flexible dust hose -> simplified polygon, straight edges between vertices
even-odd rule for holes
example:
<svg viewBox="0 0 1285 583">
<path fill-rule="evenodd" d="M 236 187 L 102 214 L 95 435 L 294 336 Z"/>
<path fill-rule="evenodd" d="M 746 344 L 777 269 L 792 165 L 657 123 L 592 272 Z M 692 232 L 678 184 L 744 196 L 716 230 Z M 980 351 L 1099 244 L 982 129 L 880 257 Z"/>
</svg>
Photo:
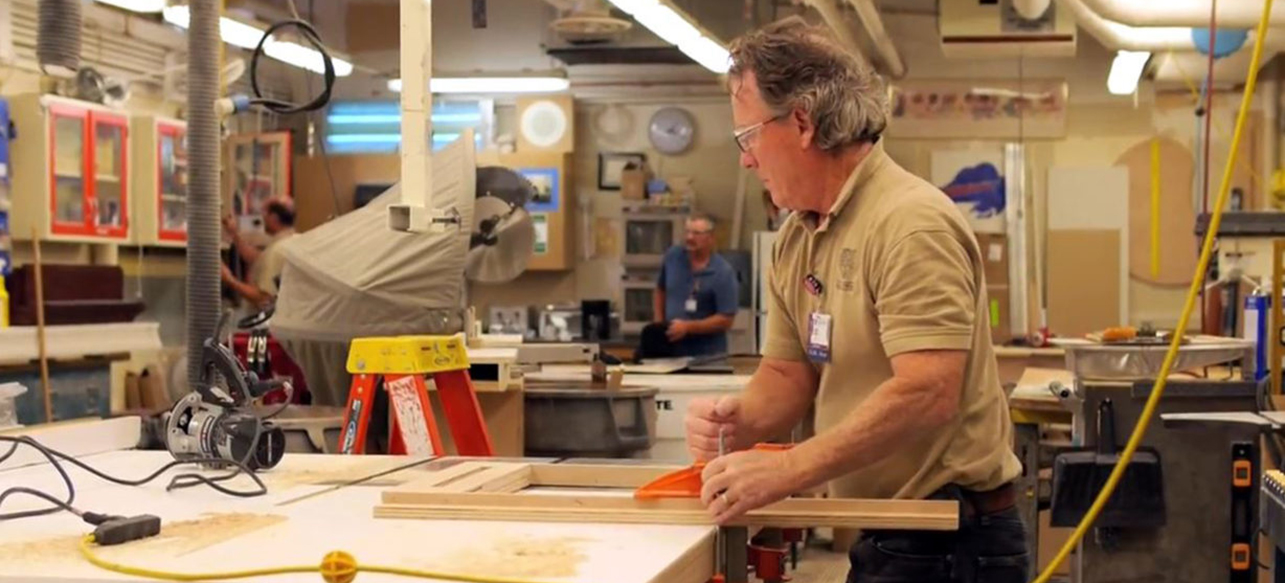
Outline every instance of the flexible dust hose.
<svg viewBox="0 0 1285 583">
<path fill-rule="evenodd" d="M 41 71 L 50 76 L 66 78 L 74 77 L 80 67 L 82 12 L 81 0 L 40 0 L 38 12 L 37 56 Z"/>
<path fill-rule="evenodd" d="M 214 108 L 219 91 L 219 58 L 220 60 L 219 0 L 194 0 L 190 5 L 190 20 L 188 62 L 189 77 L 188 96 L 188 131 L 190 163 L 190 180 L 187 213 L 188 234 L 186 299 L 187 321 L 186 335 L 188 380 L 191 387 L 195 387 L 200 376 L 203 342 L 214 334 L 221 312 L 219 189 L 220 164 L 219 147 L 219 122 Z"/>
<path fill-rule="evenodd" d="M 1047 583 L 1092 526 L 1116 487 L 1139 445 L 1156 410 L 1166 385 L 1198 296 L 1203 287 L 1203 277 L 1207 272 L 1214 241 L 1218 232 L 1223 211 L 1228 204 L 1232 175 L 1236 162 L 1243 130 L 1251 107 L 1271 12 L 1273 0 L 1265 0 L 1256 32 L 1256 38 L 1232 138 L 1232 147 L 1226 160 L 1217 200 L 1211 208 L 1211 216 L 1196 269 L 1187 294 L 1182 313 L 1155 384 L 1133 431 L 1112 472 L 1090 508 L 1071 535 L 1043 572 L 1035 579 L 1035 583 Z"/>
</svg>

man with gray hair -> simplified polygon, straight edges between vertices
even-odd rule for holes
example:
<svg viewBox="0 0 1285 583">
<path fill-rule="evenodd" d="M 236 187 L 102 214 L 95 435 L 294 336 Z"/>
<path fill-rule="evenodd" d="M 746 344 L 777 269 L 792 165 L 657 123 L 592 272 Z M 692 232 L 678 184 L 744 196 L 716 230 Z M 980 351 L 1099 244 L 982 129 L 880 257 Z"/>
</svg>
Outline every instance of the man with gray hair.
<svg viewBox="0 0 1285 583">
<path fill-rule="evenodd" d="M 992 583 L 1025 581 L 1030 563 L 1013 483 L 1022 468 L 1010 445 L 1012 427 L 991 344 L 983 269 L 978 244 L 965 218 L 939 189 L 899 167 L 885 153 L 879 140 L 889 117 L 886 88 L 876 73 L 822 32 L 793 17 L 747 34 L 732 45 L 729 90 L 741 165 L 754 170 L 778 206 L 793 212 L 777 234 L 768 289 L 768 323 L 761 364 L 741 395 L 693 401 L 686 416 L 687 439 L 692 456 L 706 463 L 702 499 L 720 523 L 805 489 L 828 483 L 831 495 L 848 498 L 946 499 L 960 502 L 960 530 L 946 533 L 902 530 L 867 530 L 850 551 L 849 582 Z M 755 443 L 785 436 L 815 405 L 815 435 L 782 453 L 750 450 Z M 720 438 L 730 453 L 718 457 Z"/>
<path fill-rule="evenodd" d="M 694 213 L 685 220 L 684 244 L 671 247 L 664 255 L 653 298 L 654 322 L 643 329 L 639 354 L 643 358 L 686 356 L 692 357 L 728 355 L 728 334 L 738 310 L 738 285 L 735 271 L 729 262 L 715 251 L 714 219 L 708 214 Z"/>
</svg>

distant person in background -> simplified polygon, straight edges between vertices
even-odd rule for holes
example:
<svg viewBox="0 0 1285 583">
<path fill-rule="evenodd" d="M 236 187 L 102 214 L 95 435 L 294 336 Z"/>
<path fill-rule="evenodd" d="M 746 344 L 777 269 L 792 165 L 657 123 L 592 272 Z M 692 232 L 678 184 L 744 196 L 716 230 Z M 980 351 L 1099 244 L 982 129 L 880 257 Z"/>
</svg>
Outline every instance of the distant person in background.
<svg viewBox="0 0 1285 583">
<path fill-rule="evenodd" d="M 638 358 L 652 358 L 719 355 L 728 353 L 728 333 L 738 309 L 738 285 L 735 271 L 729 262 L 715 252 L 714 220 L 707 215 L 697 213 L 686 220 L 685 243 L 668 250 L 664 256 L 654 299 L 654 322 L 644 329 Z"/>
<path fill-rule="evenodd" d="M 222 264 L 222 281 L 234 291 L 257 312 L 271 304 L 277 293 L 284 260 L 279 247 L 280 242 L 294 235 L 295 214 L 292 203 L 286 199 L 274 199 L 264 204 L 264 230 L 271 239 L 262 250 L 241 236 L 234 217 L 228 216 L 224 218 L 223 227 L 237 254 L 249 267 L 246 281 L 242 281 L 235 276 L 226 264 Z"/>
</svg>

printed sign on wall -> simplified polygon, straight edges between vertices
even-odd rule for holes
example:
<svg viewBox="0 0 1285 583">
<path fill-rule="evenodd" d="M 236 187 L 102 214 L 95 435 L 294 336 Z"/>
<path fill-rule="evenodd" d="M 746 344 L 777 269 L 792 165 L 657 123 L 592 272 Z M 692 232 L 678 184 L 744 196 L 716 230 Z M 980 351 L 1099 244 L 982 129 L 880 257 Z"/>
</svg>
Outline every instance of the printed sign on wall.
<svg viewBox="0 0 1285 583">
<path fill-rule="evenodd" d="M 1006 185 L 1002 170 L 1003 155 L 1001 151 L 981 150 L 947 150 L 932 152 L 931 181 L 950 197 L 960 208 L 976 233 L 1005 233 Z"/>
</svg>

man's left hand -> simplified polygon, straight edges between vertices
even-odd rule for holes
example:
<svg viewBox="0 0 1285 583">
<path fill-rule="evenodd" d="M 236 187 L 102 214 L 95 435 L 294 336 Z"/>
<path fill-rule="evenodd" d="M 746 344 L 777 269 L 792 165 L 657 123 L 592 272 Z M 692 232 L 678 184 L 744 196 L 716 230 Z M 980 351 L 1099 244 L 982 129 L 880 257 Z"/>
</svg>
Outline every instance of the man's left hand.
<svg viewBox="0 0 1285 583">
<path fill-rule="evenodd" d="M 750 450 L 726 454 L 707 463 L 702 474 L 703 483 L 701 499 L 713 516 L 718 524 L 723 525 L 748 512 L 778 501 L 801 489 L 798 475 L 787 452 Z"/>
<path fill-rule="evenodd" d="M 687 336 L 690 331 L 690 327 L 691 323 L 685 320 L 677 319 L 670 323 L 666 331 L 666 336 L 670 342 L 676 342 Z"/>
</svg>

